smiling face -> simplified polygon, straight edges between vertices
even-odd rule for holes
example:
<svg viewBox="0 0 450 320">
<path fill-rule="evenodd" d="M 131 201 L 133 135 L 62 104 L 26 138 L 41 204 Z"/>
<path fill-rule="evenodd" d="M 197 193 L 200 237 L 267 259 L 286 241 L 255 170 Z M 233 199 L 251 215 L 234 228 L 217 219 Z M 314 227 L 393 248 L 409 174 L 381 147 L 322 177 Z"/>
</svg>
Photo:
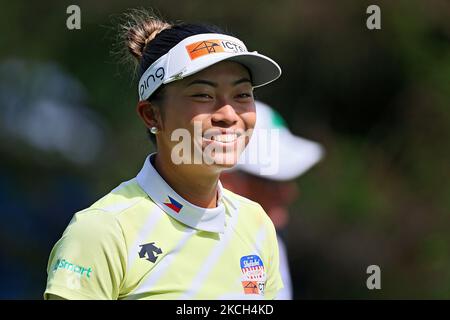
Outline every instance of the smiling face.
<svg viewBox="0 0 450 320">
<path fill-rule="evenodd" d="M 203 166 L 213 169 L 222 169 L 233 166 L 237 163 L 239 157 L 249 140 L 248 130 L 254 128 L 256 116 L 252 85 L 250 75 L 246 68 L 235 62 L 223 61 L 184 79 L 167 84 L 164 89 L 163 100 L 160 104 L 159 110 L 161 114 L 158 121 L 159 132 L 157 138 L 158 153 L 173 154 L 172 150 L 179 150 L 180 143 L 189 142 L 190 150 L 184 149 L 190 151 L 192 162 L 196 157 L 195 152 L 200 152 Z M 172 133 L 180 129 L 189 134 L 189 141 L 173 141 Z"/>
</svg>

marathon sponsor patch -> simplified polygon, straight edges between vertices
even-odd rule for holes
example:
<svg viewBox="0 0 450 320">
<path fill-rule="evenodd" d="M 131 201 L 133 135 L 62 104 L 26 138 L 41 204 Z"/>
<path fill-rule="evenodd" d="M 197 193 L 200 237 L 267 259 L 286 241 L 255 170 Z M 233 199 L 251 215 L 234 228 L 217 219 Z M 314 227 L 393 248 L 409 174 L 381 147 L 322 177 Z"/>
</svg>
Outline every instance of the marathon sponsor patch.
<svg viewBox="0 0 450 320">
<path fill-rule="evenodd" d="M 265 284 L 266 280 L 266 275 L 264 265 L 262 259 L 257 255 L 249 255 L 241 257 L 240 261 L 240 265 L 242 273 L 242 277 L 241 281 L 245 294 L 255 294 L 264 295 Z"/>
</svg>

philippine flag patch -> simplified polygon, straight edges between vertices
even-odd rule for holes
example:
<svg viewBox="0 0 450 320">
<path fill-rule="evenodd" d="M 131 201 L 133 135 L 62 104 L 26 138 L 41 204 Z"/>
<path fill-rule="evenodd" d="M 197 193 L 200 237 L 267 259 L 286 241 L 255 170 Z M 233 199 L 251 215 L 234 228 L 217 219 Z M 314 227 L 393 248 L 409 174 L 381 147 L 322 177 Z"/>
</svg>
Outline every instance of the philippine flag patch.
<svg viewBox="0 0 450 320">
<path fill-rule="evenodd" d="M 183 205 L 175 200 L 169 196 L 168 197 L 168 198 L 164 204 L 165 205 L 173 210 L 177 213 L 182 209 Z"/>
<path fill-rule="evenodd" d="M 245 295 L 246 294 L 255 294 L 264 295 L 265 284 L 266 280 L 266 275 L 264 265 L 262 259 L 257 255 L 250 255 L 241 257 L 240 261 L 240 265 L 242 273 L 242 278 L 241 280 Z"/>
</svg>

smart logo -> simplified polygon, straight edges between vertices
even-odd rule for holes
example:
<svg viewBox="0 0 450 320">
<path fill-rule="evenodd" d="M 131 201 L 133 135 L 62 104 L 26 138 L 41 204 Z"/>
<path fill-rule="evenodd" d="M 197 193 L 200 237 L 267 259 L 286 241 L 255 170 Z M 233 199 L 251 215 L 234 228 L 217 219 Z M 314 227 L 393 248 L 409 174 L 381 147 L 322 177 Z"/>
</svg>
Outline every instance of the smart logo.
<svg viewBox="0 0 450 320">
<path fill-rule="evenodd" d="M 64 269 L 68 271 L 68 272 L 72 272 L 79 275 L 81 277 L 86 276 L 87 279 L 90 279 L 92 271 L 91 267 L 88 267 L 88 268 L 74 264 L 64 259 L 57 259 L 57 260 L 53 268 L 53 272 L 55 272 L 59 269 Z"/>
</svg>

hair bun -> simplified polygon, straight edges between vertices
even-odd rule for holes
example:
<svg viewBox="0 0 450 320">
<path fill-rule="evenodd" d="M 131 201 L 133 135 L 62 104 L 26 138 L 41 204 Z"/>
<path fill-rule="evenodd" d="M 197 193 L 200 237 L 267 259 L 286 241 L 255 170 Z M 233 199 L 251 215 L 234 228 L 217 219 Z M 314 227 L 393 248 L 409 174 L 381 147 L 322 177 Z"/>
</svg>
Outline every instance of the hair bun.
<svg viewBox="0 0 450 320">
<path fill-rule="evenodd" d="M 126 32 L 125 40 L 129 51 L 139 62 L 142 57 L 145 49 L 149 42 L 153 40 L 156 36 L 160 32 L 171 27 L 172 25 L 152 15 L 145 11 L 135 11 L 127 15 L 129 18 L 127 25 L 123 26 Z"/>
</svg>

